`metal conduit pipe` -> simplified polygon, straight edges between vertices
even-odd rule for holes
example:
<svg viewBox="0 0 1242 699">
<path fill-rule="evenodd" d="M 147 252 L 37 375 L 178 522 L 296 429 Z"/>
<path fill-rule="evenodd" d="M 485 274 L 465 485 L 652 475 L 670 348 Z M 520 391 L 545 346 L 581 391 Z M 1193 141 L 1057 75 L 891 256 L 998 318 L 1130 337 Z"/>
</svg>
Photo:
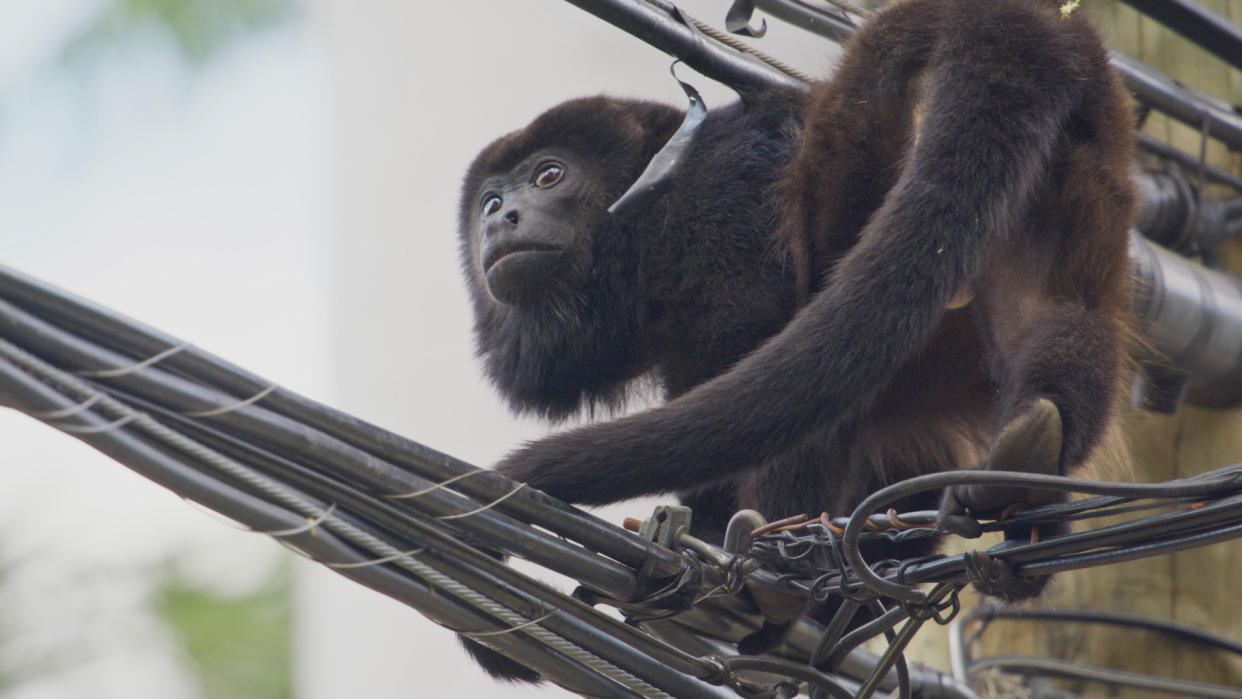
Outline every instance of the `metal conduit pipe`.
<svg viewBox="0 0 1242 699">
<path fill-rule="evenodd" d="M 1156 410 L 1171 411 L 1182 397 L 1194 404 L 1209 407 L 1230 407 L 1242 404 L 1242 282 L 1235 276 L 1206 268 L 1132 232 L 1130 246 L 1136 289 L 1133 309 L 1139 334 L 1146 340 L 1154 354 L 1146 359 L 1136 396 L 1145 406 Z"/>
<path fill-rule="evenodd" d="M 1145 237 L 1180 254 L 1204 253 L 1211 257 L 1220 243 L 1226 239 L 1242 235 L 1242 196 L 1224 197 L 1198 197 L 1185 172 L 1174 166 L 1164 172 L 1137 173 L 1134 178 L 1138 199 L 1134 225 Z"/>
<path fill-rule="evenodd" d="M 1109 50 L 1109 59 L 1111 64 L 1137 99 L 1142 103 L 1184 123 L 1203 130 L 1206 135 L 1223 142 L 1233 148 L 1242 148 L 1242 117 L 1234 106 L 1217 99 L 1190 89 L 1149 68 L 1139 61 L 1118 52 Z M 808 0 L 755 0 L 755 7 L 777 18 L 836 42 L 841 42 L 856 29 L 839 10 Z M 1219 44 L 1222 49 L 1234 49 L 1227 41 Z M 587 0 L 576 0 L 581 3 L 593 4 Z"/>
<path fill-rule="evenodd" d="M 1235 68 L 1242 70 L 1242 27 L 1231 22 L 1227 17 L 1217 14 L 1194 0 L 1122 0 L 1128 5 L 1161 23 Z"/>
</svg>

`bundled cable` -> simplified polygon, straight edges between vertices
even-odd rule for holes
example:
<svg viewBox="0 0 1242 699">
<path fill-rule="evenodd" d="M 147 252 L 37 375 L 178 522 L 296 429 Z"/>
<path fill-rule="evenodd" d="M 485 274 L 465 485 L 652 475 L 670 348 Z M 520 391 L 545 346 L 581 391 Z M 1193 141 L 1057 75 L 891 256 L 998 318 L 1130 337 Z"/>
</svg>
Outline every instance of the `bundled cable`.
<svg viewBox="0 0 1242 699">
<path fill-rule="evenodd" d="M 64 431 L 179 494 L 282 541 L 348 577 L 419 609 L 432 619 L 516 657 L 571 690 L 587 694 L 718 696 L 721 691 L 694 678 L 719 672 L 715 665 L 682 657 L 656 640 L 518 573 L 465 542 L 479 541 L 571 576 L 597 592 L 623 600 L 639 596 L 637 567 L 654 583 L 681 573 L 683 563 L 676 555 L 552 499 L 281 389 L 186 344 L 6 269 L 0 272 L 0 401 Z"/>
<path fill-rule="evenodd" d="M 957 592 L 997 564 L 1016 575 L 1037 575 L 1175 551 L 1242 536 L 1242 467 L 1159 485 L 1104 483 L 1016 473 L 964 472 L 934 474 L 895 484 L 870 496 L 851 516 L 768 524 L 743 513 L 735 518 L 751 531 L 729 533 L 724 549 L 693 539 L 682 526 L 651 527 L 642 538 L 523 486 L 298 396 L 192 346 L 10 270 L 0 268 L 0 402 L 52 425 L 168 488 L 290 546 L 341 574 L 416 608 L 435 621 L 506 653 L 574 692 L 593 695 L 679 696 L 779 696 L 800 683 L 822 696 L 866 696 L 877 690 L 959 697 L 973 696 L 963 683 L 905 662 L 901 650 L 928 619 L 945 623 L 958 611 Z M 918 491 L 979 482 L 1014 484 L 1096 495 L 1081 501 L 1026 510 L 1004 522 L 976 522 L 978 532 L 1127 514 L 1135 518 L 1037 542 L 1010 542 L 986 551 L 902 561 L 867 562 L 859 551 L 864 540 L 941 536 L 933 512 L 893 513 L 886 505 Z M 742 589 L 745 585 L 822 602 L 832 595 L 844 601 L 840 619 L 823 626 L 804 619 L 790 632 L 781 657 L 739 657 L 731 646 L 762 623 Z M 570 598 L 498 562 L 496 551 L 518 556 L 578 580 L 583 586 Z M 890 637 L 889 652 L 877 657 L 859 649 L 865 641 L 882 634 Z M 637 625 L 621 623 L 584 602 L 620 607 Z M 873 622 L 850 623 L 853 612 L 866 608 Z"/>
</svg>

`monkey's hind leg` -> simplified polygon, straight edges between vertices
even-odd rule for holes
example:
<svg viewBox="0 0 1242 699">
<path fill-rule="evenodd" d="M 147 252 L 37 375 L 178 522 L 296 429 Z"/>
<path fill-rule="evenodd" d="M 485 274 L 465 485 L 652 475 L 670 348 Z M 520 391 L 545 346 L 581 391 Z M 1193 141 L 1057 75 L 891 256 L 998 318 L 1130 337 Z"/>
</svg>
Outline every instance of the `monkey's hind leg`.
<svg viewBox="0 0 1242 699">
<path fill-rule="evenodd" d="M 1050 308 L 1020 325 L 1003 326 L 1013 319 L 1003 309 L 989 313 L 993 334 L 992 363 L 1001 379 L 997 401 L 999 429 L 982 468 L 1062 476 L 1082 464 L 1107 430 L 1121 377 L 1121 333 L 1114 315 L 1100 309 L 1090 310 L 1083 304 L 1067 302 Z M 997 485 L 973 485 L 950 488 L 946 492 L 942 514 L 960 514 L 968 509 L 972 516 L 996 516 L 1007 506 L 1019 503 L 1041 506 L 1066 499 L 1059 491 Z"/>
<path fill-rule="evenodd" d="M 987 315 L 993 340 L 992 361 L 1001 383 L 997 401 L 1000 428 L 983 466 L 987 469 L 1063 475 L 1084 463 L 1106 430 L 1122 377 L 1121 323 L 1110 302 L 1090 307 L 1086 303 L 1062 302 L 1017 325 L 1011 309 L 1021 306 L 1010 297 L 996 296 Z M 959 515 L 998 517 L 1006 506 L 1014 504 L 1041 505 L 1064 501 L 1065 493 L 1032 487 L 974 486 L 947 488 L 941 506 L 941 526 L 967 536 L 973 521 Z M 984 592 L 1010 600 L 1035 596 L 1047 580 L 1009 576 L 1013 579 L 985 587 Z M 1037 527 L 1009 527 L 1004 532 L 1007 539 L 1026 540 L 1056 536 L 1069 530 L 1066 524 L 1042 524 Z M 1027 295 L 1027 299 L 1039 299 L 1039 291 Z"/>
</svg>

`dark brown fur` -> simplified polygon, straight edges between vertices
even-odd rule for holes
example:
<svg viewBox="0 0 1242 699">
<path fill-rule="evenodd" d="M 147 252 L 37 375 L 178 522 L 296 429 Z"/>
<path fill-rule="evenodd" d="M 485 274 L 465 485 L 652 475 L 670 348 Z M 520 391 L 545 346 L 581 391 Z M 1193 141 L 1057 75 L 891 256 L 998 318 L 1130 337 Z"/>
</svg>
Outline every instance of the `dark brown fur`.
<svg viewBox="0 0 1242 699">
<path fill-rule="evenodd" d="M 462 212 L 463 260 L 474 294 L 480 351 L 491 377 L 516 408 L 560 418 L 580 407 L 618 404 L 631 380 L 655 375 L 671 400 L 657 409 L 551 436 L 508 455 L 497 470 L 569 502 L 599 504 L 650 493 L 677 492 L 695 508 L 698 532 L 718 532 L 734 509 L 752 506 L 772 518 L 803 512 L 844 514 L 875 488 L 920 473 L 984 465 L 993 436 L 1043 396 L 1060 410 L 1064 437 L 1058 473 L 1082 464 L 1102 437 L 1122 375 L 1124 316 L 1129 293 L 1125 251 L 1133 201 L 1129 183 L 1131 112 L 1100 41 L 1079 11 L 1063 19 L 1051 0 L 910 0 L 881 13 L 850 41 L 837 72 L 806 97 L 773 93 L 710 115 L 682 177 L 649 214 L 620 225 L 599 213 L 630 183 L 677 123 L 674 110 L 621 100 L 576 101 L 560 106 L 484 151 L 467 176 Z M 571 170 L 589 171 L 599 184 L 572 206 L 522 215 L 580 218 L 569 271 L 537 284 L 557 286 L 556 301 L 501 306 L 489 296 L 477 255 L 485 228 L 477 204 L 483 182 L 536 150 L 564 151 Z M 624 136 L 602 145 L 600 132 Z"/>
</svg>

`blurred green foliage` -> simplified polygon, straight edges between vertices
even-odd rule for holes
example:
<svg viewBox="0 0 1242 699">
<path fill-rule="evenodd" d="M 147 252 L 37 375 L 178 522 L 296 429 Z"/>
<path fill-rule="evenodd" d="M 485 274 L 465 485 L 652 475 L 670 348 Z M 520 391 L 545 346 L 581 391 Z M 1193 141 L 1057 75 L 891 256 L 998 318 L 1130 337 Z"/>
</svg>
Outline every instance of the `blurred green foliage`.
<svg viewBox="0 0 1242 699">
<path fill-rule="evenodd" d="M 103 50 L 111 49 L 154 34 L 169 37 L 191 65 L 201 65 L 237 40 L 260 30 L 278 25 L 297 16 L 301 3 L 297 0 L 106 0 L 93 20 L 89 22 L 67 42 L 62 51 L 62 61 L 72 64 L 88 59 Z"/>
<path fill-rule="evenodd" d="M 196 674 L 204 699 L 289 699 L 292 695 L 291 653 L 292 649 L 291 573 L 289 565 L 281 565 L 263 586 L 250 594 L 229 597 L 209 592 L 185 582 L 177 575 L 169 575 L 156 590 L 153 608 L 180 640 L 185 654 L 186 665 Z"/>
<path fill-rule="evenodd" d="M 206 591 L 169 569 L 151 572 L 155 580 L 151 607 L 180 641 L 186 666 L 195 676 L 204 699 L 288 699 L 292 697 L 292 641 L 291 570 L 283 564 L 259 590 L 240 596 L 225 596 Z M 141 44 L 164 41 L 175 47 L 190 66 L 198 68 L 235 45 L 265 30 L 279 27 L 299 17 L 302 0 L 100 0 L 95 13 L 70 34 L 59 50 L 59 64 L 74 70 L 105 54 Z M 53 675 L 95 655 L 87 647 L 55 647 L 34 660 L 23 654 L 20 666 L 9 662 L 20 654 L 5 652 L 21 644 L 20 629 L 12 629 L 7 583 L 18 563 L 0 554 L 0 695 L 41 677 Z"/>
</svg>

